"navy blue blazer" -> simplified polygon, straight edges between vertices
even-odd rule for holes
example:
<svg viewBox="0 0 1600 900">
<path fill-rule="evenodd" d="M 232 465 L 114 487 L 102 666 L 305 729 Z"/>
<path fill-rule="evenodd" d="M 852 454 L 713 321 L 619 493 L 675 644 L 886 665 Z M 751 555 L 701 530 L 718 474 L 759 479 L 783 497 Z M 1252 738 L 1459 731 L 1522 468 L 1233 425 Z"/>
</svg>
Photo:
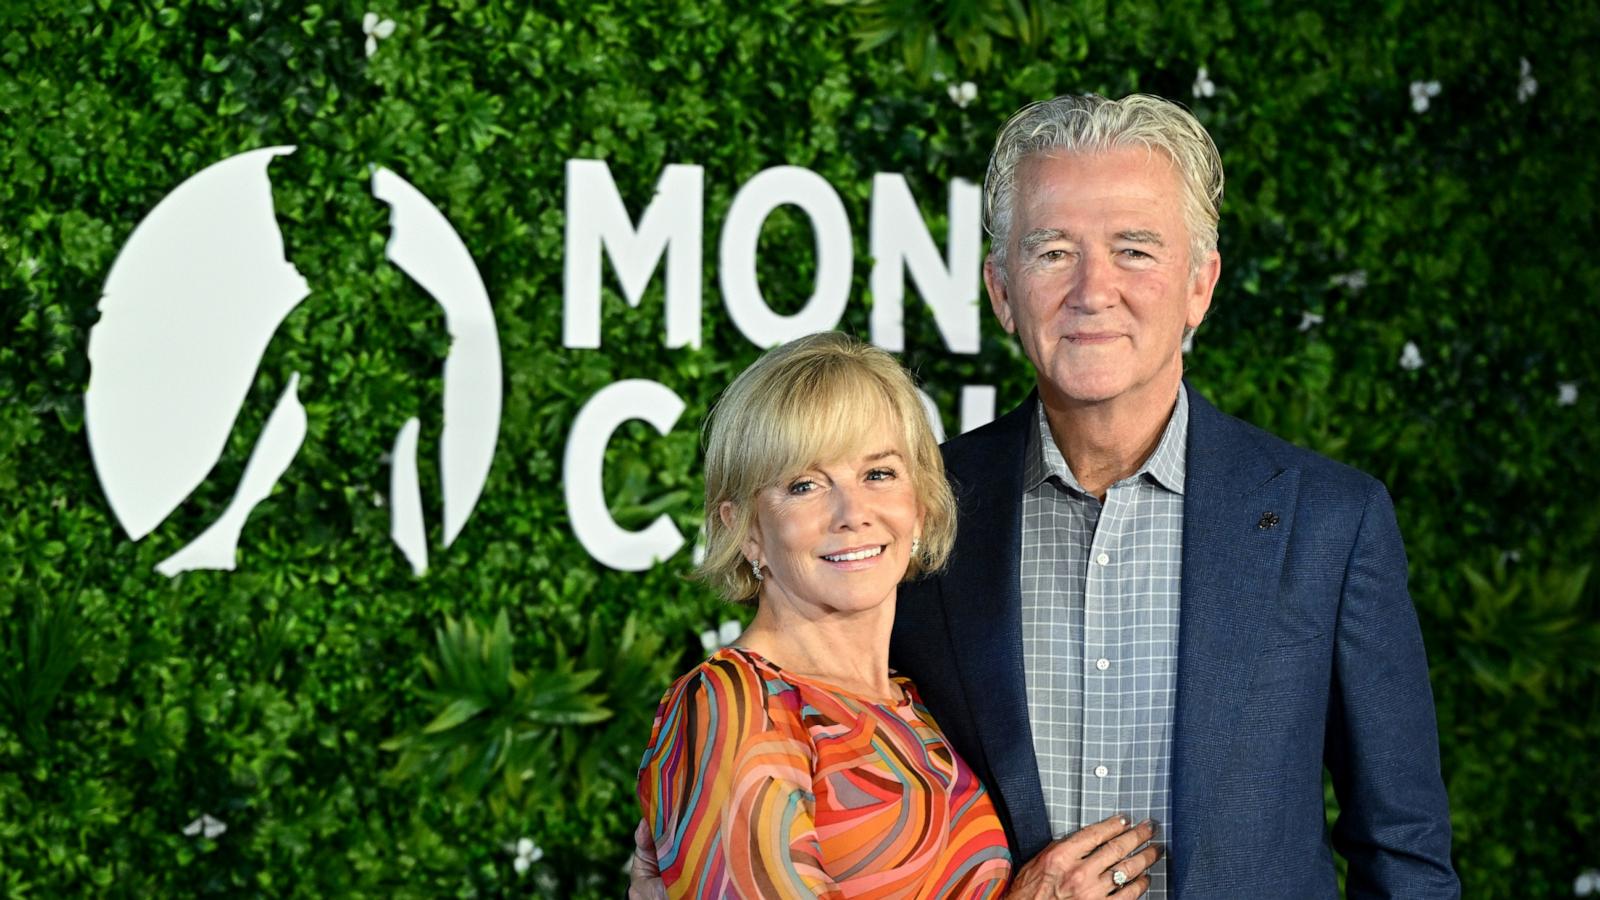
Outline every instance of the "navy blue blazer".
<svg viewBox="0 0 1600 900">
<path fill-rule="evenodd" d="M 1380 482 L 1221 413 L 1186 384 L 1190 400 L 1170 822 L 1160 822 L 1176 898 L 1337 897 L 1337 881 L 1325 825 L 1323 767 L 1330 772 L 1341 810 L 1330 840 L 1348 863 L 1349 897 L 1457 898 L 1461 890 L 1450 861 L 1450 827 L 1427 664 L 1407 581 L 1405 554 L 1390 499 Z M 950 741 L 989 787 L 1018 862 L 1031 858 L 1052 840 L 1029 727 L 1022 660 L 1020 567 L 1022 484 L 1028 430 L 1036 424 L 1036 396 L 1011 413 L 943 446 L 959 507 L 957 547 L 944 573 L 900 587 L 890 664 L 913 679 Z M 1258 527 L 1265 513 L 1276 514 L 1277 526 Z"/>
</svg>

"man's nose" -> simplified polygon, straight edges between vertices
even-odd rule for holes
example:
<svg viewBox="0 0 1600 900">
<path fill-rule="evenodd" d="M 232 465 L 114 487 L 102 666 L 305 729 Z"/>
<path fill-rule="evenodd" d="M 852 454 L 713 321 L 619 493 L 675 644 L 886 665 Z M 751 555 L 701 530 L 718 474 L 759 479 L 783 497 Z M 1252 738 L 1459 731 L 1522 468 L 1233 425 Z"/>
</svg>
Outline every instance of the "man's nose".
<svg viewBox="0 0 1600 900">
<path fill-rule="evenodd" d="M 1068 303 L 1075 308 L 1088 312 L 1096 312 L 1110 307 L 1118 303 L 1117 271 L 1112 261 L 1096 253 L 1084 253 L 1075 277 L 1069 288 Z"/>
</svg>

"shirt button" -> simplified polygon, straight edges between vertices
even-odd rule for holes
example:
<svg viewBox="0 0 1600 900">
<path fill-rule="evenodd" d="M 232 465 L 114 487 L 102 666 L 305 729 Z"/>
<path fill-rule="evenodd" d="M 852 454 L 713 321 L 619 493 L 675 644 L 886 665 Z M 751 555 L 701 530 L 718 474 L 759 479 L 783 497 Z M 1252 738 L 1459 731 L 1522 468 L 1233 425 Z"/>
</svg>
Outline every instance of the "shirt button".
<svg viewBox="0 0 1600 900">
<path fill-rule="evenodd" d="M 1110 660 L 1103 658 L 1096 660 L 1095 666 L 1098 670 L 1105 671 L 1110 667 Z"/>
<path fill-rule="evenodd" d="M 1102 552 L 1098 556 L 1096 560 L 1099 565 L 1104 566 L 1109 565 L 1110 558 L 1107 553 Z"/>
<path fill-rule="evenodd" d="M 1103 765 L 1095 767 L 1094 774 L 1098 777 L 1105 778 L 1109 773 L 1109 769 Z"/>
</svg>

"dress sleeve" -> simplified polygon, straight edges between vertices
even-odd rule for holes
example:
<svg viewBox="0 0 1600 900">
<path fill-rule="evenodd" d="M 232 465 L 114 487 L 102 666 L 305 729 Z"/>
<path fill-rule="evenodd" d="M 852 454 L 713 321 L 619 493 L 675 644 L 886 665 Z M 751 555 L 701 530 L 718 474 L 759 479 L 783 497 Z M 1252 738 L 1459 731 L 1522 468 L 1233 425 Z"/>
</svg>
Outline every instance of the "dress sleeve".
<svg viewBox="0 0 1600 900">
<path fill-rule="evenodd" d="M 799 716 L 769 695 L 763 676 L 743 660 L 724 658 L 707 661 L 698 672 L 673 686 L 661 703 L 639 775 L 638 792 L 645 820 L 654 840 L 659 869 L 670 897 L 843 898 L 824 870 L 813 821 L 812 750 Z"/>
</svg>

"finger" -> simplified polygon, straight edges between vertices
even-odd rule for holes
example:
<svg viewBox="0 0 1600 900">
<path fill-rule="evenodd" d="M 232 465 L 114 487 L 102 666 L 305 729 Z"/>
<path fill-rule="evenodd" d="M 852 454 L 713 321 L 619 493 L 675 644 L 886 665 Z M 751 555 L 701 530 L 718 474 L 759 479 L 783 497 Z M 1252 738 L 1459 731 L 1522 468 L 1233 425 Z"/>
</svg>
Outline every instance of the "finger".
<svg viewBox="0 0 1600 900">
<path fill-rule="evenodd" d="M 1105 872 L 1107 880 L 1115 884 L 1114 872 L 1121 870 L 1129 883 L 1146 874 L 1160 856 L 1161 848 L 1152 844 L 1130 856 L 1110 862 Z M 1093 858 L 1084 862 L 1086 866 L 1093 866 L 1099 861 Z"/>
<path fill-rule="evenodd" d="M 1130 822 L 1125 816 L 1116 815 L 1087 826 L 1059 840 L 1054 846 L 1061 848 L 1058 852 L 1067 853 L 1075 860 L 1086 858 L 1103 844 L 1127 830 Z"/>
<path fill-rule="evenodd" d="M 1146 875 L 1129 882 L 1121 888 L 1114 891 L 1112 895 L 1121 900 L 1125 898 L 1136 898 L 1144 895 L 1150 890 L 1150 878 Z"/>
<path fill-rule="evenodd" d="M 1123 857 L 1128 857 L 1145 844 L 1155 838 L 1155 823 L 1147 819 L 1102 844 L 1084 861 L 1107 869 Z"/>
<path fill-rule="evenodd" d="M 645 879 L 658 879 L 660 874 L 652 835 L 646 823 L 642 819 L 634 834 L 635 848 L 631 863 L 630 877 L 635 884 Z"/>
<path fill-rule="evenodd" d="M 1152 839 L 1155 833 L 1155 824 L 1148 819 L 1124 832 L 1113 837 L 1091 853 L 1085 862 L 1095 870 L 1108 870 L 1119 861 L 1130 855 L 1139 847 Z"/>
</svg>

